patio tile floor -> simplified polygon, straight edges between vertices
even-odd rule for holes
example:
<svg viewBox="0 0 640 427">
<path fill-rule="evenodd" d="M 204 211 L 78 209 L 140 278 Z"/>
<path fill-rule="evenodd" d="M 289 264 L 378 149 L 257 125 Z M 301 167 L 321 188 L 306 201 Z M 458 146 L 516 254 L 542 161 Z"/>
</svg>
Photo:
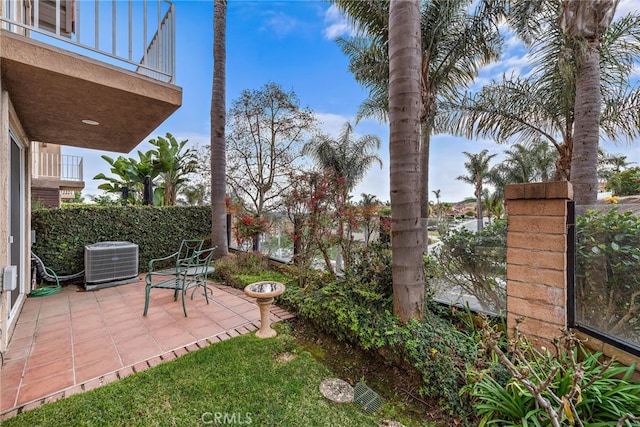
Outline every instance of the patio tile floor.
<svg viewBox="0 0 640 427">
<path fill-rule="evenodd" d="M 180 356 L 208 345 L 258 329 L 260 314 L 254 300 L 245 296 L 243 291 L 209 282 L 209 305 L 200 291 L 186 301 L 188 317 L 184 317 L 180 299 L 173 301 L 173 292 L 161 289 L 152 289 L 148 315 L 142 316 L 144 305 L 144 281 L 141 276 L 137 282 L 85 292 L 83 286 L 65 286 L 59 294 L 27 299 L 4 357 L 4 364 L 0 369 L 0 420 L 58 399 L 89 390 Z M 271 318 L 273 322 L 293 318 L 291 314 L 276 306 L 271 307 Z"/>
</svg>

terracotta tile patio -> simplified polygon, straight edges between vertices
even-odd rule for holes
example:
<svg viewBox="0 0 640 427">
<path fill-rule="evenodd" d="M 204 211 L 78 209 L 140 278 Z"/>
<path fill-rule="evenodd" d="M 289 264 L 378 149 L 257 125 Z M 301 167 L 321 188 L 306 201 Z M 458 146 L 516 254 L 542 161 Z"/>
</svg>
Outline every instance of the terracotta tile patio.
<svg viewBox="0 0 640 427">
<path fill-rule="evenodd" d="M 184 317 L 180 300 L 173 302 L 173 292 L 162 289 L 152 289 L 148 315 L 143 318 L 144 298 L 144 279 L 140 279 L 134 283 L 86 292 L 81 286 L 65 286 L 59 294 L 27 299 L 8 348 L 4 355 L 4 364 L 0 370 L 0 420 L 58 399 L 89 390 L 219 341 L 256 330 L 260 326 L 258 306 L 240 290 L 209 282 L 209 306 L 201 291 L 187 301 L 188 317 Z M 272 305 L 271 318 L 273 322 L 292 318 L 291 313 Z"/>
</svg>

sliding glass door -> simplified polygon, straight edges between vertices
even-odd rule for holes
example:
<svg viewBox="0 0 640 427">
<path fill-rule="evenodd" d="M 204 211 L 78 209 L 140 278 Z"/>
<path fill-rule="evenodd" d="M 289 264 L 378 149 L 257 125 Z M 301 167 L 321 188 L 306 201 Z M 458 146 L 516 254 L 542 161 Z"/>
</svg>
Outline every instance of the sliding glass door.
<svg viewBox="0 0 640 427">
<path fill-rule="evenodd" d="M 10 132 L 10 170 L 9 183 L 10 187 L 9 226 L 10 231 L 9 244 L 10 265 L 17 265 L 17 280 L 18 286 L 11 294 L 9 311 L 9 318 L 13 317 L 17 301 L 25 291 L 23 275 L 23 268 L 24 222 L 24 152 L 22 147 Z"/>
</svg>

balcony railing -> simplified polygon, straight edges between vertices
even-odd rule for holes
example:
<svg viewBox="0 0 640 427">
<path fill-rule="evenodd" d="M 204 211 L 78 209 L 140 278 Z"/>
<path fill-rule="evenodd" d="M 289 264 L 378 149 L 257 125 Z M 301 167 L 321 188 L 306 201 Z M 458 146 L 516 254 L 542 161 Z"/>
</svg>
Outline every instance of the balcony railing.
<svg viewBox="0 0 640 427">
<path fill-rule="evenodd" d="M 47 43 L 137 72 L 163 82 L 175 83 L 175 16 L 174 5 L 166 0 L 97 0 L 93 2 L 74 0 L 38 0 L 32 1 L 22 0 L 5 2 L 1 0 L 4 7 L 0 7 L 0 27 Z"/>
<path fill-rule="evenodd" d="M 33 158 L 33 178 L 52 178 L 59 179 L 63 181 L 75 181 L 79 182 L 83 181 L 83 157 L 79 156 L 63 155 L 55 153 L 37 153 Z"/>
</svg>

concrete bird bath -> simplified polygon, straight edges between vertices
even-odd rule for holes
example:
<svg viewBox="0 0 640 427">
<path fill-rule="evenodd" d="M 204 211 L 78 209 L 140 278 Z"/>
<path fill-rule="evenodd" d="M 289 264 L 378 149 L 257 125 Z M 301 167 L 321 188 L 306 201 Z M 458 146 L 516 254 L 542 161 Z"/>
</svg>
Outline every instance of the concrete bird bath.
<svg viewBox="0 0 640 427">
<path fill-rule="evenodd" d="M 268 338 L 276 336 L 277 334 L 270 326 L 269 309 L 274 297 L 280 295 L 285 291 L 285 287 L 282 283 L 270 281 L 263 281 L 250 284 L 244 288 L 244 293 L 249 297 L 256 298 L 260 311 L 260 329 L 256 332 L 256 336 L 263 338 Z"/>
</svg>

